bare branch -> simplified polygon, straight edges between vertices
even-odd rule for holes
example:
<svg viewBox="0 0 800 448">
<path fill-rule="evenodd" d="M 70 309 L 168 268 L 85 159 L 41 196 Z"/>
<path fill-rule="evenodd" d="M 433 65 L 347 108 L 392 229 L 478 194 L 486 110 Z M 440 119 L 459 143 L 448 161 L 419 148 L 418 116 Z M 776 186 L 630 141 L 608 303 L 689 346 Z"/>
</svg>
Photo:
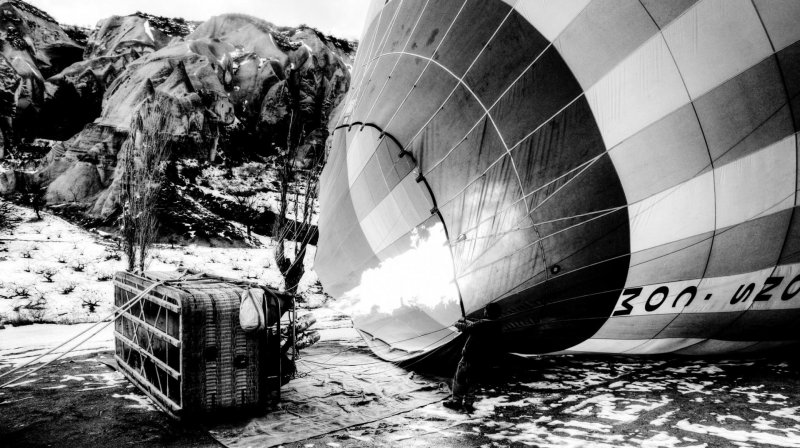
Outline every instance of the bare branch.
<svg viewBox="0 0 800 448">
<path fill-rule="evenodd" d="M 124 171 L 122 229 L 124 251 L 128 259 L 128 271 L 144 271 L 147 266 L 149 252 L 158 235 L 158 222 L 156 214 L 157 201 L 164 179 L 164 174 L 169 155 L 169 146 L 173 134 L 164 131 L 173 129 L 176 119 L 171 110 L 172 99 L 164 94 L 151 92 L 132 119 L 129 136 L 123 146 L 123 155 L 122 164 Z"/>
</svg>

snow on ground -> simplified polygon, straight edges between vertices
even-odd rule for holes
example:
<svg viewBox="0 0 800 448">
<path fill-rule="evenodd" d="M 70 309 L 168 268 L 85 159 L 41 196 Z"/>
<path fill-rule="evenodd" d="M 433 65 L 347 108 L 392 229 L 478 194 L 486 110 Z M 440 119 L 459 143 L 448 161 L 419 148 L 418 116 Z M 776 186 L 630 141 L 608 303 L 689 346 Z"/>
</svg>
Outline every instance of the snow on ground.
<svg viewBox="0 0 800 448">
<path fill-rule="evenodd" d="M 244 191 L 253 193 L 253 208 L 269 210 L 277 214 L 280 209 L 280 195 L 275 186 L 278 182 L 277 170 L 264 163 L 250 162 L 232 169 L 232 176 L 228 176 L 226 171 L 218 166 L 211 166 L 203 169 L 201 178 L 200 189 L 205 193 L 236 202 L 231 192 Z M 288 199 L 290 205 L 287 210 L 287 218 L 303 221 L 302 205 L 305 201 L 305 174 L 299 173 L 299 178 L 291 184 Z M 313 200 L 313 213 L 311 219 L 311 224 L 317 224 L 319 215 L 319 205 L 318 200 Z M 295 211 L 294 205 L 296 201 L 300 204 Z"/>
<path fill-rule="evenodd" d="M 509 375 L 497 370 L 477 392 L 476 412 L 469 414 L 454 412 L 437 403 L 375 423 L 350 429 L 345 439 L 371 438 L 378 446 L 455 446 L 454 440 L 462 446 L 611 447 L 688 447 L 769 446 L 798 447 L 800 442 L 800 393 L 793 383 L 800 367 L 769 358 L 760 359 L 756 364 L 749 360 L 708 361 L 691 358 L 654 359 L 650 358 L 593 358 L 564 356 L 536 359 L 526 368 Z M 569 388 L 560 387 L 567 383 L 575 385 Z"/>
<path fill-rule="evenodd" d="M 36 220 L 33 212 L 28 209 L 15 207 L 21 222 L 9 233 L 0 236 L 0 279 L 0 323 L 29 323 L 34 322 L 67 323 L 94 322 L 109 314 L 113 303 L 113 273 L 126 267 L 125 258 L 114 241 L 83 229 L 49 213 L 43 212 L 41 221 Z M 260 282 L 279 289 L 283 288 L 283 279 L 276 267 L 272 242 L 269 238 L 259 237 L 263 247 L 244 248 L 156 245 L 147 269 L 172 271 L 183 269 L 197 270 L 209 274 Z M 315 273 L 311 270 L 315 247 L 309 247 L 305 261 L 307 273 L 301 281 L 299 292 L 310 301 L 320 305 L 326 298 L 320 294 Z M 292 244 L 287 244 L 287 253 L 293 249 Z"/>
<path fill-rule="evenodd" d="M 139 394 L 133 393 L 126 394 L 124 395 L 115 393 L 111 396 L 114 398 L 124 399 L 133 402 L 128 407 L 145 411 L 152 412 L 156 412 L 157 409 L 147 397 Z"/>
<path fill-rule="evenodd" d="M 42 221 L 35 221 L 33 211 L 17 207 L 18 215 L 23 221 L 10 232 L 1 236 L 3 244 L 0 250 L 0 322 L 50 322 L 71 323 L 97 321 L 113 300 L 113 286 L 110 280 L 115 270 L 122 268 L 123 262 L 118 260 L 112 244 L 57 217 L 44 213 Z M 94 312 L 85 303 L 97 303 Z"/>
<path fill-rule="evenodd" d="M 0 331 L 0 366 L 16 366 L 36 358 L 82 332 L 89 330 L 85 335 L 76 341 L 81 341 L 99 329 L 91 324 L 61 325 L 51 324 L 35 324 L 26 326 L 16 327 L 9 326 Z M 69 358 L 102 351 L 107 351 L 113 348 L 113 325 L 107 325 L 95 336 L 80 345 L 77 349 L 69 351 L 64 357 Z M 47 361 L 72 348 L 74 344 L 70 344 L 45 357 L 42 361 Z"/>
</svg>

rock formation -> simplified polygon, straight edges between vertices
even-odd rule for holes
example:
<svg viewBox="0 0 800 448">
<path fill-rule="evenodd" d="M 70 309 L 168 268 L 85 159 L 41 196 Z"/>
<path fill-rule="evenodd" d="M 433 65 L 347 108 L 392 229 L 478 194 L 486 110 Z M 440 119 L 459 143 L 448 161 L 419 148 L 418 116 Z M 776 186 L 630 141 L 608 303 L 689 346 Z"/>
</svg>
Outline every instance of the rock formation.
<svg viewBox="0 0 800 448">
<path fill-rule="evenodd" d="M 83 58 L 47 80 L 47 97 L 46 118 L 50 125 L 48 138 L 67 139 L 100 115 L 103 97 L 107 89 L 127 67 L 132 62 L 164 47 L 173 39 L 182 36 L 181 32 L 188 31 L 188 27 L 180 27 L 161 18 L 140 13 L 127 16 L 115 16 L 99 21 L 95 29 L 87 37 Z"/>
<path fill-rule="evenodd" d="M 280 28 L 266 21 L 241 14 L 225 14 L 197 23 L 139 13 L 102 19 L 93 30 L 59 25 L 50 16 L 20 0 L 0 0 L 0 162 L 20 142 L 28 148 L 36 137 L 47 144 L 34 151 L 14 152 L 13 163 L 0 163 L 0 194 L 9 194 L 31 188 L 42 189 L 49 204 L 70 202 L 91 218 L 110 223 L 119 210 L 120 184 L 119 152 L 128 137 L 132 118 L 146 99 L 164 102 L 173 116 L 167 130 L 172 158 L 224 163 L 228 168 L 240 162 L 277 154 L 287 143 L 288 135 L 301 136 L 296 159 L 300 167 L 314 163 L 325 148 L 328 117 L 349 88 L 354 43 L 323 35 L 310 27 Z M 180 226 L 194 220 L 195 224 L 185 226 L 189 234 L 201 235 L 198 230 L 216 214 L 195 197 L 199 187 L 185 184 L 179 177 L 164 190 L 165 201 L 182 206 L 165 208 L 177 213 L 169 223 L 180 233 Z M 208 235 L 234 234 L 236 229 L 218 218 L 218 230 L 209 229 Z"/>
<path fill-rule="evenodd" d="M 69 38 L 54 19 L 42 11 L 24 2 L 17 0 L 1 0 L 0 5 L 0 132 L 2 136 L 2 148 L 0 154 L 14 141 L 17 135 L 34 135 L 39 128 L 40 113 L 46 98 L 45 78 L 59 72 L 82 58 L 82 48 Z"/>
<path fill-rule="evenodd" d="M 89 38 L 84 61 L 74 64 L 49 80 L 51 87 L 50 101 L 98 108 L 99 116 L 72 137 L 54 146 L 48 157 L 48 165 L 33 175 L 33 181 L 48 186 L 47 200 L 51 202 L 74 201 L 84 204 L 89 215 L 104 219 L 118 210 L 119 171 L 116 166 L 117 155 L 127 135 L 131 118 L 144 99 L 155 91 L 169 102 L 175 124 L 172 129 L 164 129 L 173 137 L 173 156 L 209 160 L 242 157 L 252 154 L 267 155 L 277 146 L 285 144 L 290 121 L 308 137 L 301 149 L 300 162 L 313 160 L 312 153 L 323 150 L 328 114 L 341 100 L 349 85 L 349 69 L 339 54 L 341 50 L 310 29 L 280 31 L 270 23 L 246 15 L 230 14 L 211 18 L 185 37 L 165 37 L 140 16 L 114 17 L 103 22 Z M 101 93 L 103 106 L 96 104 Z"/>
</svg>

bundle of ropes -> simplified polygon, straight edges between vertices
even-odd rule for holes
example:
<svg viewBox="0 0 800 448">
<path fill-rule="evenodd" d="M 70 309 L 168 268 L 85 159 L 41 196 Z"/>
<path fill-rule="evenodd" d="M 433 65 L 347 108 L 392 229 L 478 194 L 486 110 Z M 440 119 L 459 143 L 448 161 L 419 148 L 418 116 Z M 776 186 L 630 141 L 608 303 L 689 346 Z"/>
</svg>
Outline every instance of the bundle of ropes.
<svg viewBox="0 0 800 448">
<path fill-rule="evenodd" d="M 113 322 L 117 314 L 124 312 L 130 309 L 140 301 L 150 292 L 158 286 L 188 280 L 191 278 L 186 276 L 187 271 L 184 271 L 176 280 L 164 280 L 153 283 L 134 297 L 122 305 L 114 308 L 111 312 L 98 321 L 82 331 L 58 345 L 48 350 L 44 353 L 9 370 L 0 374 L 0 380 L 9 376 L 29 366 L 38 362 L 49 355 L 64 347 L 70 346 L 65 350 L 57 353 L 55 357 L 22 374 L 11 380 L 8 380 L 0 384 L 0 388 L 10 387 L 19 381 L 42 369 L 48 365 L 62 358 L 97 335 Z M 88 336 L 84 335 L 91 332 Z M 74 345 L 70 344 L 77 341 Z"/>
</svg>

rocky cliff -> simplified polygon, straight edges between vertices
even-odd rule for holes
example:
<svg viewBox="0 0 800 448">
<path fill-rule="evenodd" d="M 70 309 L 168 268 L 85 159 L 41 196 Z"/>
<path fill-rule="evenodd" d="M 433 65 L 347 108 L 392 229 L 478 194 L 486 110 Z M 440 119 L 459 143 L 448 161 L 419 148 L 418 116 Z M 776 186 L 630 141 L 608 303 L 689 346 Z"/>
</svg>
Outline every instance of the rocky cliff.
<svg viewBox="0 0 800 448">
<path fill-rule="evenodd" d="M 143 101 L 157 93 L 160 100 L 169 102 L 175 125 L 163 131 L 171 135 L 174 159 L 186 158 L 231 164 L 273 154 L 285 145 L 290 125 L 304 136 L 299 164 L 323 148 L 327 135 L 326 122 L 331 111 L 339 104 L 350 85 L 349 65 L 355 44 L 333 38 L 308 27 L 294 28 L 278 27 L 264 20 L 240 14 L 220 15 L 199 24 L 138 13 L 130 16 L 114 16 L 102 21 L 87 36 L 83 50 L 43 12 L 36 17 L 17 1 L 5 1 L 0 7 L 36 18 L 37 31 L 27 27 L 22 33 L 25 51 L 15 50 L 28 58 L 31 74 L 17 68 L 8 57 L 0 58 L 0 82 L 9 92 L 27 79 L 35 79 L 33 92 L 39 120 L 47 123 L 47 128 L 31 134 L 56 140 L 42 167 L 15 184 L 36 184 L 46 188 L 49 203 L 67 202 L 84 205 L 86 215 L 106 219 L 118 210 L 118 153 L 128 135 L 131 118 Z M 78 58 L 56 65 L 56 58 L 36 59 L 36 48 L 44 48 L 43 42 L 66 43 L 80 50 Z M 7 99 L 8 116 L 26 106 L 12 94 Z M 82 36 L 79 29 L 70 29 L 73 36 Z M 0 90 L 0 116 L 4 105 Z M 9 129 L 17 129 L 17 123 L 8 123 Z"/>
<path fill-rule="evenodd" d="M 192 28 L 187 22 L 139 13 L 128 16 L 113 16 L 99 21 L 95 29 L 86 36 L 83 58 L 48 79 L 46 83 L 47 91 L 45 114 L 49 127 L 40 134 L 45 137 L 60 140 L 66 139 L 78 132 L 101 114 L 102 102 L 107 89 L 126 69 L 130 63 L 144 56 L 167 46 L 173 39 L 185 36 Z"/>
<path fill-rule="evenodd" d="M 41 128 L 41 113 L 46 97 L 46 78 L 55 74 L 82 58 L 83 49 L 69 37 L 54 19 L 44 12 L 24 2 L 17 0 L 0 0 L 0 159 L 4 156 L 7 148 L 13 145 L 18 136 L 26 136 L 34 134 Z"/>
</svg>

